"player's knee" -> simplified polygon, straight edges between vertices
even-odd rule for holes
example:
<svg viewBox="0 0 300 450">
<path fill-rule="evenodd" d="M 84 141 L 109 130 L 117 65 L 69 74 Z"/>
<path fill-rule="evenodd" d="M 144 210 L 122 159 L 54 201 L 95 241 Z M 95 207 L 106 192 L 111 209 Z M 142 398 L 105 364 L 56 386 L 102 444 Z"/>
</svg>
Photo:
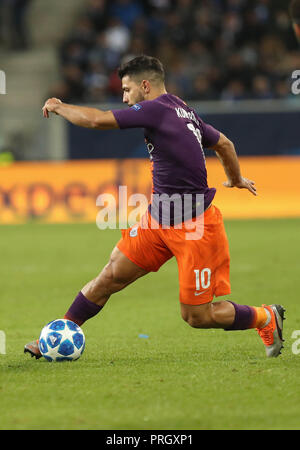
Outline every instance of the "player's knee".
<svg viewBox="0 0 300 450">
<path fill-rule="evenodd" d="M 191 317 L 188 322 L 191 327 L 194 328 L 207 328 L 210 326 L 210 322 L 204 317 Z"/>
<path fill-rule="evenodd" d="M 198 315 L 192 314 L 190 314 L 182 318 L 193 328 L 206 328 L 209 326 L 210 322 L 206 316 L 205 314 L 196 314 Z"/>
<path fill-rule="evenodd" d="M 182 308 L 181 312 L 183 320 L 185 320 L 191 327 L 196 328 L 209 328 L 211 325 L 211 310 L 210 305 L 204 305 L 196 308 L 194 307 L 188 308 Z"/>
</svg>

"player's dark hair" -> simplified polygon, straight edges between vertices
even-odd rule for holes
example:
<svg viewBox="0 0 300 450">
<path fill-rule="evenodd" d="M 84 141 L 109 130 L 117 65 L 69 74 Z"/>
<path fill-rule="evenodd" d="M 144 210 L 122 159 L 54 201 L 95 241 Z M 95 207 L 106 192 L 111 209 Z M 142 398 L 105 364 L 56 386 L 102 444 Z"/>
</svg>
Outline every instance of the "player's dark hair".
<svg viewBox="0 0 300 450">
<path fill-rule="evenodd" d="M 292 0 L 289 7 L 289 10 L 292 21 L 300 25 L 300 0 Z"/>
<path fill-rule="evenodd" d="M 118 74 L 121 80 L 125 76 L 137 76 L 135 77 L 143 76 L 147 74 L 150 77 L 155 81 L 164 82 L 165 78 L 165 74 L 163 65 L 157 58 L 145 55 L 140 55 L 129 61 L 121 65 L 121 66 L 118 70 Z"/>
</svg>

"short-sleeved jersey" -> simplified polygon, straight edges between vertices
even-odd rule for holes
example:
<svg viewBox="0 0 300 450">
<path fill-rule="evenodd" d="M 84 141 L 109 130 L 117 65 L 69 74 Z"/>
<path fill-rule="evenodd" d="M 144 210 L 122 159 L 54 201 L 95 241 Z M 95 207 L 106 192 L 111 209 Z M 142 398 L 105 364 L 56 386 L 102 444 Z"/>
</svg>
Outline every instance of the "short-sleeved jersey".
<svg viewBox="0 0 300 450">
<path fill-rule="evenodd" d="M 176 194 L 182 195 L 187 194 L 202 194 L 204 199 L 203 209 L 206 209 L 212 201 L 217 189 L 208 187 L 205 157 L 203 149 L 213 146 L 218 142 L 221 133 L 204 122 L 193 109 L 188 106 L 179 98 L 170 94 L 164 94 L 153 100 L 143 101 L 129 108 L 112 110 L 120 129 L 133 128 L 144 128 L 145 139 L 152 166 L 152 193 L 160 195 L 165 194 L 169 196 Z"/>
</svg>

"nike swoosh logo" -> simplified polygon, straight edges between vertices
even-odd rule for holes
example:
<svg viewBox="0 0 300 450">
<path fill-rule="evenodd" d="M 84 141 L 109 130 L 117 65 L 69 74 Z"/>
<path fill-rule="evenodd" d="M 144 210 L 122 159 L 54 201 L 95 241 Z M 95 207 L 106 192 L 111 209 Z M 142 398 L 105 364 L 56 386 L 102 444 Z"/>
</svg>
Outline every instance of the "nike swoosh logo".
<svg viewBox="0 0 300 450">
<path fill-rule="evenodd" d="M 198 296 L 208 291 L 205 291 L 207 290 L 200 292 L 195 292 L 194 295 L 197 296 Z"/>
</svg>

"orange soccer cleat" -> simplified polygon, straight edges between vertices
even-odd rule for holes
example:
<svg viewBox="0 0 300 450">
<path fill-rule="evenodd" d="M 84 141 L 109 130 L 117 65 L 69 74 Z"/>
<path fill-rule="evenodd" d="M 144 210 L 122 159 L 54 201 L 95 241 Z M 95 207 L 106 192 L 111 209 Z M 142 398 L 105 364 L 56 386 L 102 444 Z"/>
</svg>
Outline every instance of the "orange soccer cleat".
<svg viewBox="0 0 300 450">
<path fill-rule="evenodd" d="M 280 355 L 284 340 L 282 335 L 283 327 L 284 314 L 285 310 L 281 305 L 273 304 L 275 305 L 261 305 L 266 309 L 268 317 L 266 324 L 261 328 L 257 328 L 258 333 L 264 343 L 267 357 L 276 357 Z"/>
<path fill-rule="evenodd" d="M 36 340 L 34 341 L 29 343 L 25 345 L 24 349 L 24 353 L 26 353 L 27 352 L 31 354 L 31 357 L 36 357 L 34 358 L 38 359 L 42 357 L 42 355 L 39 349 L 38 342 L 40 341 Z"/>
</svg>

